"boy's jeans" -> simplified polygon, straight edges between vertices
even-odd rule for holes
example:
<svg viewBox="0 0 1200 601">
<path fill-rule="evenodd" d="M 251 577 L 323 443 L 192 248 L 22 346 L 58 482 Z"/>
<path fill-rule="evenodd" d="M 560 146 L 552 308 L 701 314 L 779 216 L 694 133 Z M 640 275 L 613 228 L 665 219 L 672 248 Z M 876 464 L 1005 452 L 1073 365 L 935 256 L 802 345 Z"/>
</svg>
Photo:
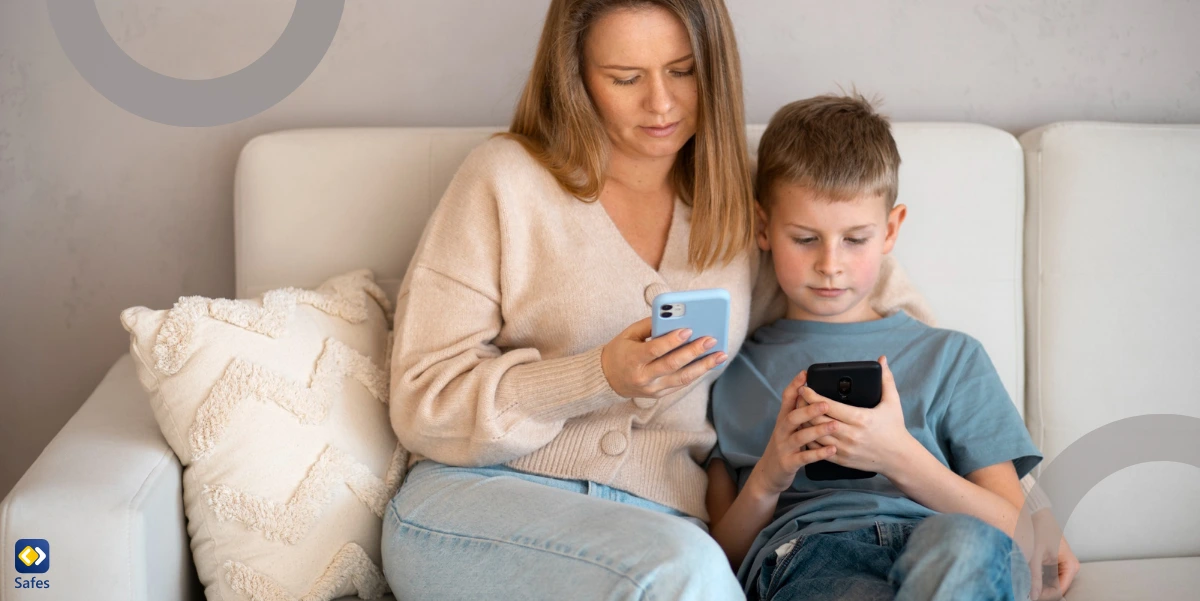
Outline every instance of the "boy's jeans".
<svg viewBox="0 0 1200 601">
<path fill-rule="evenodd" d="M 942 514 L 914 522 L 877 524 L 868 528 L 847 532 L 801 536 L 783 556 L 771 556 L 764 563 L 749 597 L 773 601 L 826 600 L 948 600 L 953 599 L 998 600 L 1027 599 L 1029 591 L 1029 569 L 1021 552 L 1003 532 L 973 517 L 956 514 Z"/>
<path fill-rule="evenodd" d="M 501 466 L 477 468 L 452 467 L 427 460 L 416 464 L 385 512 L 382 539 L 383 571 L 397 599 L 407 601 L 461 599 L 515 599 L 526 601 L 553 599 L 656 600 L 660 601 L 745 599 L 722 550 L 703 528 L 702 523 L 675 510 L 619 490 L 589 481 L 558 479 L 523 473 Z"/>
</svg>

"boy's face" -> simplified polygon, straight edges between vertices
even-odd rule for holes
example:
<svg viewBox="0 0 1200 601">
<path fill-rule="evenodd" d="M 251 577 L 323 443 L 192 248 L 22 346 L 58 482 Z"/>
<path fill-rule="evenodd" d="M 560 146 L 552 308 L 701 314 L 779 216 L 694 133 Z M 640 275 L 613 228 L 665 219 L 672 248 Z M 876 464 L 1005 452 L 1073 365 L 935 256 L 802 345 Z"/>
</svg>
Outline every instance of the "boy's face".
<svg viewBox="0 0 1200 601">
<path fill-rule="evenodd" d="M 847 201 L 832 201 L 803 186 L 782 183 L 772 186 L 768 193 L 769 216 L 760 206 L 759 214 L 765 226 L 758 236 L 759 248 L 771 251 L 778 280 L 789 301 L 787 319 L 831 322 L 860 322 L 881 318 L 866 302 L 878 278 L 883 256 L 891 252 L 906 214 L 906 206 L 898 205 L 889 212 L 883 198 L 877 195 L 862 195 Z"/>
</svg>

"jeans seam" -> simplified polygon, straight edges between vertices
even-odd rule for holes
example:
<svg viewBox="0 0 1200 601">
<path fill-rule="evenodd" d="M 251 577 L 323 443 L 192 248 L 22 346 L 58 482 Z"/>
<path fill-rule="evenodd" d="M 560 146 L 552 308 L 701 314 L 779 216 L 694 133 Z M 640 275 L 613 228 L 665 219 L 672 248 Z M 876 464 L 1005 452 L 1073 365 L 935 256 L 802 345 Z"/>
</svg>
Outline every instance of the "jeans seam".
<svg viewBox="0 0 1200 601">
<path fill-rule="evenodd" d="M 792 541 L 793 546 L 785 556 L 776 563 L 775 569 L 769 582 L 765 598 L 770 598 L 773 594 L 781 574 L 790 564 L 795 555 L 797 554 L 802 544 L 807 537 L 806 535 L 801 535 Z"/>
<path fill-rule="evenodd" d="M 1009 542 L 1008 547 L 1008 553 L 1004 554 L 1008 561 L 998 570 L 999 573 L 995 576 L 994 581 L 1003 581 L 1006 571 L 1008 575 L 1007 583 L 1001 582 L 993 582 L 993 590 L 1000 591 L 1009 591 L 1015 600 L 1016 596 L 1013 585 L 1015 577 L 1012 569 L 1013 555 L 1015 544 Z"/>
<path fill-rule="evenodd" d="M 550 549 L 534 546 L 513 541 L 444 531 L 416 524 L 398 517 L 398 513 L 392 508 L 393 513 L 396 513 L 400 524 L 416 529 L 445 536 L 491 543 L 495 544 L 516 546 L 535 551 L 539 551 L 589 564 L 611 573 L 631 582 L 638 590 L 641 597 L 650 599 L 654 598 L 648 589 L 628 574 L 621 572 L 601 563 L 585 558 L 563 553 Z"/>
</svg>

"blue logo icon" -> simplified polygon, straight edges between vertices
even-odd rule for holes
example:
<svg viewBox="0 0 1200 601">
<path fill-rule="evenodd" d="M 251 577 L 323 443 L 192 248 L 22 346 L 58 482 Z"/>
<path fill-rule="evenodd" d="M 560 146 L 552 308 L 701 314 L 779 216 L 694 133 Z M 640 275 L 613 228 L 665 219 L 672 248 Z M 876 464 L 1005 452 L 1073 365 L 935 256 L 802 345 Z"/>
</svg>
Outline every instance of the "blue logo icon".
<svg viewBox="0 0 1200 601">
<path fill-rule="evenodd" d="M 48 541 L 43 539 L 18 539 L 15 546 L 15 568 L 18 573 L 27 574 L 35 574 L 46 573 L 50 566 L 50 547 Z"/>
</svg>

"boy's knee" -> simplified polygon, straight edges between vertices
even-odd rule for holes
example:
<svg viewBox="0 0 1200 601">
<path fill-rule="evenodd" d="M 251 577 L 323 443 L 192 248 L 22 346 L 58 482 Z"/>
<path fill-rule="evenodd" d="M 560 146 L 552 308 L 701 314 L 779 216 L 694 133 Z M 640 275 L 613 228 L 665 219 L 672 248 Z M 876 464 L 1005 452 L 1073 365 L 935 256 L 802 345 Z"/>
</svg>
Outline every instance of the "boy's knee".
<svg viewBox="0 0 1200 601">
<path fill-rule="evenodd" d="M 930 551 L 942 552 L 962 560 L 992 561 L 996 554 L 1005 554 L 1011 549 L 1012 541 L 1004 532 L 975 517 L 962 514 L 941 514 L 926 519 L 911 533 L 908 543 L 908 547 Z"/>
<path fill-rule="evenodd" d="M 896 598 L 941 598 L 937 592 L 953 592 L 952 598 L 991 598 L 1004 599 L 1023 598 L 1028 592 L 1028 568 L 1014 547 L 1011 538 L 1002 531 L 972 516 L 956 514 L 943 514 L 925 519 L 911 534 L 905 549 L 888 577 L 900 585 L 900 590 L 907 594 L 898 594 Z"/>
</svg>

